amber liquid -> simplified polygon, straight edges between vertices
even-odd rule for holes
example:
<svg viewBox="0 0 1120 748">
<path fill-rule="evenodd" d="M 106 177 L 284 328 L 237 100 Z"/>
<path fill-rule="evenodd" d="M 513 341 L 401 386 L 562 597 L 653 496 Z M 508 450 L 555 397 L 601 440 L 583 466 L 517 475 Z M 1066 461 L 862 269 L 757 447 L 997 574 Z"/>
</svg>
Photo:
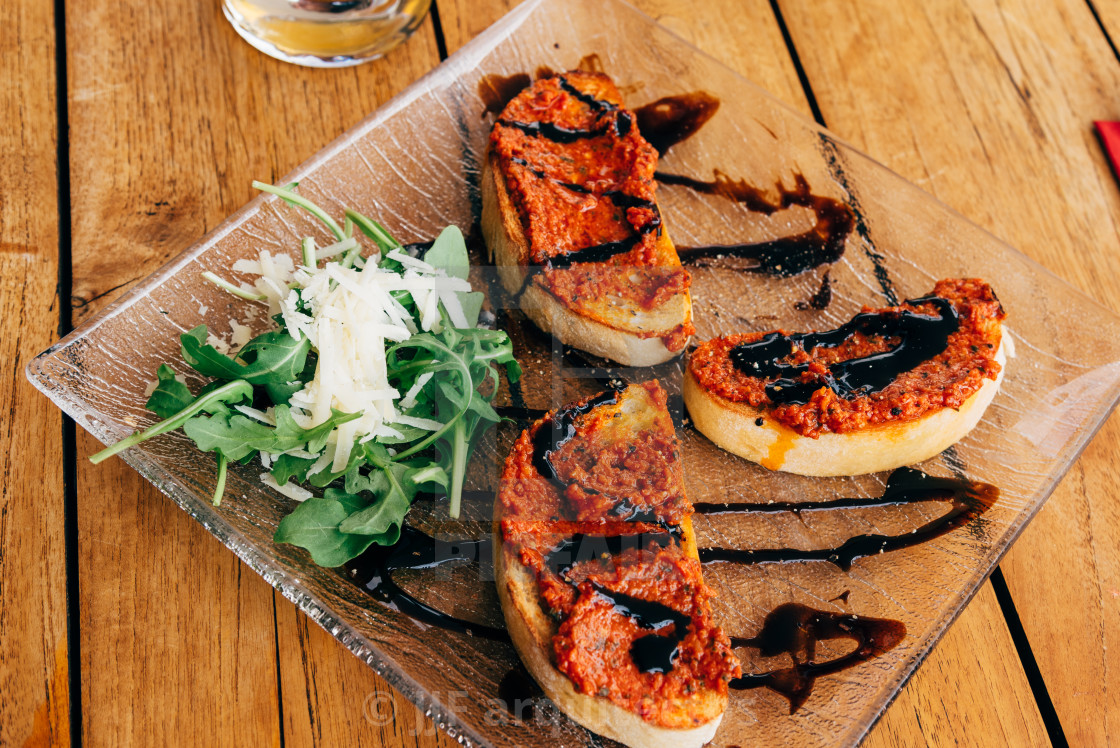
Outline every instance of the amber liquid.
<svg viewBox="0 0 1120 748">
<path fill-rule="evenodd" d="M 406 38 L 421 23 L 431 4 L 431 0 L 376 0 L 334 3 L 302 0 L 224 0 L 226 14 L 240 34 L 258 49 L 281 59 L 308 64 L 346 64 L 381 55 Z"/>
</svg>

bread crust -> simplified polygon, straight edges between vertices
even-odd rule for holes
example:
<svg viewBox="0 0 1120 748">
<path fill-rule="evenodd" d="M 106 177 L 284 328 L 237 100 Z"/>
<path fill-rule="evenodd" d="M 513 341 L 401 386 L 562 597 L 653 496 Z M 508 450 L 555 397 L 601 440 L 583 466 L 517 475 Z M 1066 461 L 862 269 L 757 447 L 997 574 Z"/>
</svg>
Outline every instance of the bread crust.
<svg viewBox="0 0 1120 748">
<path fill-rule="evenodd" d="M 704 689 L 687 698 L 690 703 L 681 707 L 706 720 L 694 728 L 674 729 L 655 725 L 602 697 L 580 693 L 568 678 L 553 665 L 551 657 L 552 639 L 558 627 L 544 611 L 533 572 L 518 561 L 514 552 L 502 542 L 499 527 L 501 504 L 496 500 L 494 522 L 494 565 L 498 594 L 509 634 L 522 661 L 546 695 L 568 716 L 591 731 L 634 748 L 698 748 L 711 740 L 719 727 L 729 697 Z M 691 558 L 698 558 L 691 520 L 687 518 L 682 524 L 682 547 Z"/>
<path fill-rule="evenodd" d="M 555 336 L 563 343 L 627 366 L 652 366 L 677 357 L 688 341 L 675 351 L 670 351 L 662 337 L 670 335 L 677 327 L 691 323 L 691 297 L 687 291 L 676 294 L 654 309 L 612 308 L 603 299 L 597 320 L 580 313 L 537 284 L 528 281 L 530 259 L 529 244 L 516 207 L 511 199 L 495 155 L 491 151 L 485 160 L 481 182 L 483 235 L 503 288 L 514 297 L 520 296 L 522 310 L 542 330 Z M 659 241 L 671 249 L 671 241 L 663 224 Z"/>
<path fill-rule="evenodd" d="M 584 693 L 558 665 L 555 641 L 564 624 L 551 616 L 536 569 L 521 562 L 524 547 L 516 541 L 506 542 L 502 532 L 506 519 L 542 525 L 541 531 L 551 534 L 555 529 L 545 520 L 526 520 L 520 498 L 540 489 L 538 481 L 546 483 L 549 491 L 560 491 L 550 480 L 541 475 L 531 456 L 533 429 L 548 428 L 547 422 L 539 421 L 523 433 L 507 459 L 493 510 L 494 565 L 500 602 L 511 638 L 526 668 L 548 696 L 566 715 L 594 732 L 631 746 L 701 746 L 713 738 L 728 702 L 727 690 L 709 686 L 703 679 L 693 680 L 689 689 L 658 697 L 656 709 L 643 712 L 613 700 L 615 694 Z M 663 399 L 658 403 L 648 385 L 630 385 L 616 400 L 599 405 L 582 417 L 594 420 L 591 425 L 582 420 L 577 430 L 592 428 L 611 445 L 632 442 L 639 433 L 662 433 L 675 439 Z M 688 500 L 682 493 L 678 496 L 684 502 L 680 509 L 666 509 L 680 527 L 678 544 L 681 555 L 698 563 L 699 559 Z M 595 522 L 594 517 L 584 517 L 580 522 Z M 723 634 L 716 630 L 715 641 Z"/>
<path fill-rule="evenodd" d="M 769 469 L 816 477 L 859 475 L 889 470 L 923 461 L 937 455 L 962 438 L 977 424 L 997 392 L 1003 377 L 1006 358 L 1002 341 L 994 358 L 1001 368 L 995 380 L 987 380 L 959 409 L 941 408 L 913 421 L 886 423 L 845 433 L 824 432 L 816 439 L 801 435 L 772 418 L 766 409 L 730 401 L 701 387 L 688 366 L 684 367 L 683 394 L 686 407 L 697 429 L 721 448 Z"/>
</svg>

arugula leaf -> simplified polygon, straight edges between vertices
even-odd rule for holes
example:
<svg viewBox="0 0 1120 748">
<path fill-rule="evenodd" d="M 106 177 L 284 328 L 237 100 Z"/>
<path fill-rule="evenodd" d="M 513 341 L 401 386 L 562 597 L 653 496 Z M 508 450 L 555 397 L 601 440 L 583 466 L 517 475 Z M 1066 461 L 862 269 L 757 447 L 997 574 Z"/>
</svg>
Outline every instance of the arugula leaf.
<svg viewBox="0 0 1120 748">
<path fill-rule="evenodd" d="M 245 381 L 237 380 L 228 383 L 196 398 L 192 403 L 170 417 L 141 432 L 137 432 L 90 457 L 92 464 L 98 464 L 109 457 L 154 437 L 182 427 L 199 413 L 215 407 L 217 403 L 229 404 L 252 399 L 252 386 Z"/>
<path fill-rule="evenodd" d="M 364 507 L 362 500 L 343 491 L 328 489 L 323 498 L 311 498 L 299 504 L 292 513 L 282 519 L 273 538 L 275 542 L 292 544 L 307 549 L 316 564 L 326 567 L 337 567 L 359 555 L 380 538 L 376 535 L 364 535 L 344 533 L 338 527 L 346 518 Z"/>
<path fill-rule="evenodd" d="M 217 415 L 209 417 L 200 416 L 187 421 L 183 427 L 184 433 L 193 440 L 200 450 L 206 452 L 218 452 L 230 460 L 238 461 L 258 451 L 271 451 L 275 441 L 272 427 L 238 413 L 225 416 Z"/>
<path fill-rule="evenodd" d="M 282 485 L 293 479 L 298 483 L 305 482 L 307 472 L 316 460 L 312 458 L 305 458 L 287 454 L 281 454 L 275 461 L 270 472 L 277 483 Z"/>
<path fill-rule="evenodd" d="M 158 384 L 146 403 L 146 407 L 162 419 L 166 419 L 193 403 L 194 397 L 187 386 L 176 379 L 177 373 L 167 364 L 161 364 L 157 371 Z"/>
<path fill-rule="evenodd" d="M 189 365 L 201 374 L 226 380 L 240 379 L 255 385 L 284 385 L 299 379 L 304 370 L 310 348 L 310 341 L 303 337 L 298 341 L 285 331 L 272 331 L 261 334 L 251 340 L 232 358 L 217 351 L 213 346 L 206 344 L 207 328 L 203 325 L 181 335 L 181 352 L 184 359 Z"/>
<path fill-rule="evenodd" d="M 276 405 L 274 411 L 276 424 L 275 431 L 278 448 L 272 451 L 286 451 L 304 446 L 305 451 L 317 453 L 322 451 L 330 434 L 337 426 L 359 418 L 361 413 L 348 414 L 333 408 L 331 409 L 332 415 L 322 423 L 309 429 L 304 429 L 297 424 L 290 414 L 290 407 L 286 405 Z"/>
<path fill-rule="evenodd" d="M 477 325 L 478 321 L 485 298 L 484 292 L 458 292 L 458 297 L 468 324 L 472 327 Z"/>
<path fill-rule="evenodd" d="M 464 237 L 460 229 L 454 225 L 448 225 L 440 234 L 429 249 L 423 255 L 423 261 L 438 269 L 442 269 L 450 276 L 464 280 L 468 278 L 470 266 L 469 258 Z"/>
<path fill-rule="evenodd" d="M 318 426 L 306 430 L 298 426 L 292 418 L 288 405 L 277 405 L 274 410 L 277 426 L 270 426 L 239 413 L 194 418 L 184 423 L 183 430 L 202 451 L 216 451 L 235 461 L 257 452 L 277 453 L 303 447 L 310 452 L 321 451 L 331 431 L 339 425 L 358 418 L 361 414 L 347 414 L 332 409 L 332 416 Z"/>
<path fill-rule="evenodd" d="M 400 527 L 411 504 L 411 497 L 407 496 L 403 490 L 390 490 L 373 504 L 351 514 L 339 524 L 339 530 L 345 533 L 385 537 L 387 533 L 394 532 L 399 537 Z M 389 543 L 379 541 L 381 545 L 390 545 L 396 542 L 396 536 Z"/>
</svg>

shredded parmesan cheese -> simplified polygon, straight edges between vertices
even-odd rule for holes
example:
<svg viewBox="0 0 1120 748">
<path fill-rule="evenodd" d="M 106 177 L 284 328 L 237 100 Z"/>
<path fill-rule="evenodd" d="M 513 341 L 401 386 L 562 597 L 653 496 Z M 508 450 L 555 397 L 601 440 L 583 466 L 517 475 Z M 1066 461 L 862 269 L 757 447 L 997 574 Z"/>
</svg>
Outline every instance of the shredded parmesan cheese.
<svg viewBox="0 0 1120 748">
<path fill-rule="evenodd" d="M 325 422 L 337 411 L 361 416 L 337 427 L 329 435 L 326 448 L 318 455 L 301 452 L 297 456 L 315 460 L 306 473 L 310 476 L 328 469 L 335 474 L 346 470 L 356 446 L 379 437 L 403 438 L 393 424 L 436 431 L 444 425 L 436 420 L 408 415 L 432 374 L 422 374 L 404 396 L 390 385 L 385 348 L 408 339 L 419 331 L 440 330 L 443 326 L 466 327 L 468 323 L 458 293 L 471 291 L 470 284 L 396 248 L 387 255 L 405 268 L 399 273 L 354 259 L 354 267 L 346 267 L 347 260 L 328 261 L 321 267 L 297 266 L 290 256 L 261 251 L 256 260 L 242 259 L 233 264 L 233 271 L 258 276 L 251 286 L 242 283 L 242 288 L 263 296 L 270 315 L 280 315 L 288 332 L 297 340 L 308 338 L 318 357 L 314 378 L 289 399 L 290 415 L 301 428 L 312 428 Z M 349 237 L 329 246 L 309 249 L 319 261 L 353 255 L 360 246 L 356 237 Z M 250 340 L 250 328 L 231 319 L 232 343 L 239 348 Z M 239 412 L 264 423 L 275 424 L 273 414 L 238 405 Z M 420 317 L 415 319 L 394 294 L 410 294 Z M 292 498 L 304 499 L 298 486 L 274 487 Z M 212 337 L 209 342 L 221 350 L 230 350 L 224 342 Z M 278 455 L 261 459 L 271 463 Z"/>
<path fill-rule="evenodd" d="M 259 475 L 261 482 L 277 491 L 283 495 L 300 502 L 304 501 L 313 496 L 311 492 L 289 481 L 282 485 L 278 484 L 271 474 L 266 472 Z"/>
</svg>

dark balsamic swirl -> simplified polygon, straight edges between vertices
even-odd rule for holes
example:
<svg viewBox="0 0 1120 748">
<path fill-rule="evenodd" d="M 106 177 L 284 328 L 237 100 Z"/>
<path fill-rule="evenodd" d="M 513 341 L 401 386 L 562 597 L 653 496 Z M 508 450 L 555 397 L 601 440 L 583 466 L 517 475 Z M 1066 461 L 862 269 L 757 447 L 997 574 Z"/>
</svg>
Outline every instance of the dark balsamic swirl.
<svg viewBox="0 0 1120 748">
<path fill-rule="evenodd" d="M 393 574 L 403 569 L 418 570 L 435 568 L 452 562 L 483 561 L 492 557 L 492 537 L 488 536 L 475 540 L 455 540 L 444 543 L 409 526 L 403 526 L 397 544 L 385 547 L 375 546 L 352 562 L 350 566 L 359 584 L 376 599 L 418 621 L 450 630 L 499 641 L 509 641 L 509 634 L 503 629 L 461 619 L 447 614 L 421 601 L 394 581 Z"/>
<path fill-rule="evenodd" d="M 703 91 L 696 91 L 688 93 L 665 97 L 640 107 L 634 111 L 641 134 L 661 155 L 665 155 L 671 147 L 689 138 L 705 125 L 716 113 L 720 104 L 719 99 Z"/>
<path fill-rule="evenodd" d="M 633 641 L 630 652 L 632 659 L 641 673 L 666 673 L 672 670 L 678 656 L 680 644 L 686 637 L 691 620 L 689 616 L 661 603 L 642 599 L 611 590 L 596 582 L 590 582 L 597 595 L 612 605 L 615 613 L 631 619 L 640 628 L 654 632 Z M 657 633 L 672 626 L 672 628 L 665 636 Z"/>
<path fill-rule="evenodd" d="M 790 701 L 790 714 L 794 713 L 810 695 L 816 678 L 842 671 L 878 656 L 894 648 L 905 636 L 907 627 L 900 621 L 820 611 L 795 603 L 788 603 L 780 606 L 767 615 L 761 631 L 752 639 L 732 639 L 732 647 L 748 646 L 757 648 L 764 658 L 787 653 L 794 661 L 794 666 L 761 673 L 744 675 L 729 682 L 729 687 L 738 690 L 766 687 L 784 696 Z M 831 639 L 849 639 L 856 642 L 856 649 L 845 655 L 822 663 L 815 660 L 816 644 Z"/>
<path fill-rule="evenodd" d="M 562 90 L 563 90 L 586 105 L 594 111 L 605 112 L 616 112 L 620 109 L 616 104 L 593 96 L 581 90 L 572 84 L 565 75 L 558 75 L 556 78 Z"/>
<path fill-rule="evenodd" d="M 679 540 L 679 528 L 674 528 L 677 532 L 657 532 L 611 535 L 577 533 L 567 537 L 560 541 L 544 555 L 544 565 L 558 575 L 565 578 L 573 566 L 582 562 L 618 558 L 625 550 L 634 549 L 653 552 L 655 548 L 664 548 Z"/>
<path fill-rule="evenodd" d="M 611 382 L 610 389 L 583 402 L 558 409 L 543 423 L 538 427 L 533 439 L 533 463 L 538 472 L 563 490 L 569 484 L 559 476 L 552 462 L 552 455 L 576 435 L 575 422 L 577 418 L 590 412 L 601 405 L 617 403 L 619 394 L 626 386 Z"/>
<path fill-rule="evenodd" d="M 768 505 L 742 505 L 736 510 L 725 504 L 697 504 L 697 514 L 725 514 L 735 511 L 747 512 L 783 510 L 796 512 L 823 509 L 881 506 L 930 501 L 948 501 L 952 507 L 945 514 L 909 532 L 900 535 L 866 534 L 853 536 L 836 548 L 806 549 L 787 548 L 767 549 L 735 549 L 716 547 L 699 549 L 701 563 L 730 562 L 748 564 L 779 563 L 802 561 L 824 561 L 848 571 L 856 559 L 911 547 L 940 537 L 966 524 L 991 508 L 999 496 L 999 489 L 989 484 L 952 478 L 935 477 L 911 468 L 900 468 L 892 473 L 882 496 L 877 499 L 842 499 L 829 502 Z"/>
<path fill-rule="evenodd" d="M 573 143 L 579 140 L 598 137 L 608 134 L 610 126 L 593 129 L 581 129 L 567 128 L 548 122 L 539 121 L 525 122 L 503 119 L 499 119 L 496 124 L 505 127 L 517 129 L 530 136 L 543 137 L 554 142 L 565 144 Z"/>
<path fill-rule="evenodd" d="M 795 206 L 804 207 L 813 211 L 817 221 L 812 228 L 802 233 L 767 241 L 741 244 L 679 247 L 678 252 L 683 263 L 702 265 L 719 258 L 731 257 L 755 263 L 747 271 L 777 277 L 792 277 L 822 265 L 834 263 L 842 257 L 846 248 L 846 241 L 855 224 L 855 215 L 850 207 L 838 200 L 814 194 L 803 175 L 795 174 L 792 189 L 778 184 L 778 199 L 771 199 L 765 191 L 742 180 L 733 180 L 718 173 L 714 181 L 704 181 L 685 176 L 657 172 L 656 178 L 661 184 L 683 186 L 702 194 L 722 196 L 740 203 L 752 212 L 768 215 Z"/>
<path fill-rule="evenodd" d="M 949 337 L 959 329 L 959 315 L 950 300 L 937 297 L 926 297 L 905 302 L 911 306 L 932 305 L 938 310 L 936 315 L 923 314 L 909 310 L 861 313 L 840 327 L 830 331 L 792 334 L 771 333 L 756 341 L 735 346 L 729 353 L 733 365 L 746 376 L 764 379 L 778 377 L 765 386 L 766 395 L 774 404 L 806 404 L 817 390 L 827 386 L 843 399 L 852 399 L 883 391 L 900 375 L 941 354 L 947 347 Z M 890 350 L 830 364 L 826 375 L 804 382 L 801 376 L 809 371 L 809 363 L 797 364 L 785 363 L 785 359 L 799 351 L 838 347 L 857 334 L 899 340 Z"/>
</svg>

